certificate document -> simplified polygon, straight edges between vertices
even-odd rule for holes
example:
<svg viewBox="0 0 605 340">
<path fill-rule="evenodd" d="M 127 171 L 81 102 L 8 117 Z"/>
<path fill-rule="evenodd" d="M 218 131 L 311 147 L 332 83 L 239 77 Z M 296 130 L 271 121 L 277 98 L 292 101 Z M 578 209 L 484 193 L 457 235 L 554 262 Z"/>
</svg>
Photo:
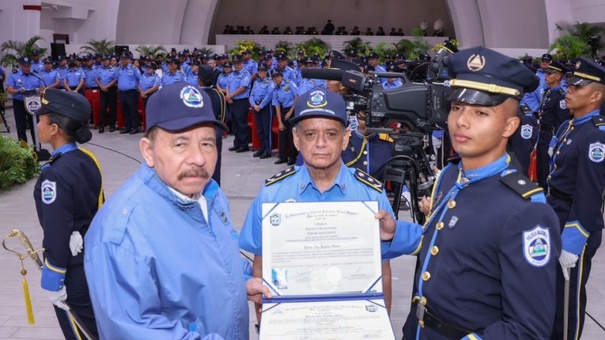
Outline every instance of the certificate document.
<svg viewBox="0 0 605 340">
<path fill-rule="evenodd" d="M 394 336 L 383 299 L 381 273 L 380 235 L 379 222 L 374 217 L 379 208 L 376 201 L 350 201 L 346 202 L 317 202 L 265 203 L 262 207 L 263 280 L 275 297 L 264 301 L 263 306 L 260 340 L 280 339 L 378 339 L 393 340 Z"/>
</svg>

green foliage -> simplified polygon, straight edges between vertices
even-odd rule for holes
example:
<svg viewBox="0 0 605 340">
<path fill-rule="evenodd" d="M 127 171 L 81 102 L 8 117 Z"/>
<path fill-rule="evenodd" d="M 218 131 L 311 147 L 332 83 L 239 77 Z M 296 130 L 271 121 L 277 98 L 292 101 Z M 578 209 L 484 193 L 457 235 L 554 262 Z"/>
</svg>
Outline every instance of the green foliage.
<svg viewBox="0 0 605 340">
<path fill-rule="evenodd" d="M 237 41 L 237 46 L 229 51 L 228 53 L 232 56 L 237 54 L 241 55 L 245 50 L 250 50 L 252 53 L 252 57 L 256 60 L 258 60 L 261 49 L 265 49 L 256 42 L 252 41 Z"/>
<path fill-rule="evenodd" d="M 346 55 L 348 50 L 349 51 L 353 50 L 355 51 L 357 55 L 364 55 L 368 53 L 373 50 L 372 49 L 370 43 L 366 42 L 362 42 L 364 41 L 359 37 L 356 37 L 350 40 L 344 41 L 343 46 L 343 51 Z"/>
<path fill-rule="evenodd" d="M 149 46 L 143 45 L 139 45 L 135 50 L 142 56 L 153 55 L 155 56 L 160 53 L 164 54 L 168 53 L 164 46 L 155 46 L 151 45 Z"/>
<path fill-rule="evenodd" d="M 296 51 L 300 50 L 304 51 L 306 56 L 312 56 L 318 54 L 321 56 L 327 55 L 330 49 L 330 45 L 318 38 L 313 38 L 301 43 L 295 45 Z"/>
<path fill-rule="evenodd" d="M 17 65 L 17 60 L 22 56 L 30 56 L 33 49 L 38 49 L 41 53 L 41 57 L 43 57 L 48 49 L 44 48 L 40 48 L 37 44 L 39 40 L 45 40 L 39 36 L 33 36 L 25 42 L 10 40 L 3 42 L 0 46 L 0 52 L 2 56 L 0 58 L 0 63 L 4 66 L 13 66 Z"/>
<path fill-rule="evenodd" d="M 290 42 L 286 41 L 279 41 L 275 46 L 275 54 L 282 52 L 286 53 L 290 58 L 293 56 L 294 45 Z"/>
<path fill-rule="evenodd" d="M 16 184 L 23 184 L 33 177 L 38 171 L 38 165 L 34 156 L 35 155 L 29 147 L 22 146 L 19 142 L 4 136 L 0 136 L 0 190 L 5 190 Z"/>
<path fill-rule="evenodd" d="M 561 35 L 556 39 L 550 47 L 552 54 L 555 59 L 564 60 L 574 60 L 581 56 L 586 56 L 590 54 L 591 48 L 586 42 L 575 36 L 571 35 Z"/>
<path fill-rule="evenodd" d="M 561 55 L 570 55 L 583 56 L 596 57 L 599 51 L 603 49 L 605 45 L 602 41 L 601 34 L 605 32 L 605 28 L 584 22 L 582 23 L 578 22 L 572 23 L 565 21 L 560 21 L 555 24 L 556 28 L 559 33 L 559 37 L 553 42 L 551 49 L 558 48 L 557 52 Z M 586 51 L 580 42 L 584 43 L 585 46 L 588 46 L 588 50 Z M 577 39 L 567 38 L 569 37 L 574 37 Z M 558 56 L 554 52 L 556 59 Z"/>
<path fill-rule="evenodd" d="M 87 45 L 83 45 L 80 49 L 86 52 L 93 53 L 93 54 L 97 53 L 102 54 L 112 54 L 114 51 L 114 45 L 115 45 L 114 41 L 110 41 L 106 39 L 98 40 L 91 39 L 87 43 Z"/>
<path fill-rule="evenodd" d="M 378 42 L 380 43 L 377 43 L 374 49 L 374 53 L 375 52 L 379 55 L 381 59 L 379 60 L 383 61 L 384 60 L 384 56 L 388 54 L 392 57 L 397 53 L 396 45 L 392 43 L 382 42 Z"/>
<path fill-rule="evenodd" d="M 213 54 L 214 54 L 214 50 L 212 48 L 206 47 L 201 47 L 203 48 L 198 48 L 199 54 L 202 55 L 206 54 L 205 55 L 209 56 Z"/>
</svg>

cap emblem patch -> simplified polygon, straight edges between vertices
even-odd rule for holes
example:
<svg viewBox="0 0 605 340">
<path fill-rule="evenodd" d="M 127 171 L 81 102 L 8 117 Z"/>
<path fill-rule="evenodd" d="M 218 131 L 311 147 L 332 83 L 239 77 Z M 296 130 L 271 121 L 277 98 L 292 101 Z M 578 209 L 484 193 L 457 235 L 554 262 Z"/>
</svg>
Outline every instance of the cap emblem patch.
<svg viewBox="0 0 605 340">
<path fill-rule="evenodd" d="M 307 103 L 308 107 L 315 108 L 325 107 L 327 104 L 326 96 L 324 92 L 320 90 L 316 90 L 312 92 L 311 92 Z"/>
<path fill-rule="evenodd" d="M 202 108 L 204 105 L 202 94 L 199 91 L 199 90 L 192 86 L 187 86 L 182 89 L 180 93 L 180 97 L 183 101 L 183 102 L 187 107 L 196 108 Z"/>
<path fill-rule="evenodd" d="M 477 72 L 481 70 L 485 67 L 485 57 L 477 54 L 472 54 L 469 58 L 467 62 L 467 66 L 469 70 L 473 72 Z"/>
</svg>

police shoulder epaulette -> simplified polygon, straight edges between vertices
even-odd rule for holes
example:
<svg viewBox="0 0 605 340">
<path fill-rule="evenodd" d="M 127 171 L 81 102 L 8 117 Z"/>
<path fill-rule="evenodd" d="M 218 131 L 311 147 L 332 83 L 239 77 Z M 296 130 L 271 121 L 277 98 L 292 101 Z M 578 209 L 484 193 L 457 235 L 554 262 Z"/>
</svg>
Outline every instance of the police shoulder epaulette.
<svg viewBox="0 0 605 340">
<path fill-rule="evenodd" d="M 603 116 L 599 115 L 592 117 L 593 123 L 596 124 L 594 125 L 600 129 L 600 130 L 605 131 L 605 119 Z"/>
<path fill-rule="evenodd" d="M 534 195 L 539 193 L 543 193 L 543 189 L 533 182 L 527 177 L 521 173 L 517 171 L 507 173 L 500 178 L 501 182 L 525 199 L 530 199 Z"/>
<path fill-rule="evenodd" d="M 355 169 L 355 176 L 358 180 L 376 190 L 379 192 L 383 192 L 383 187 L 382 183 L 365 172 L 359 169 Z"/>
<path fill-rule="evenodd" d="M 379 139 L 384 141 L 393 142 L 394 142 L 393 138 L 390 137 L 389 134 L 385 133 L 380 133 L 379 135 Z"/>
<path fill-rule="evenodd" d="M 452 157 L 447 159 L 447 163 L 456 164 L 458 164 L 460 162 L 461 158 L 459 157 Z"/>
<path fill-rule="evenodd" d="M 268 186 L 282 180 L 283 179 L 297 172 L 294 166 L 292 166 L 280 172 L 265 180 L 265 185 Z"/>
<path fill-rule="evenodd" d="M 558 91 L 559 94 L 565 96 L 566 92 L 567 91 L 563 88 L 559 88 Z"/>
<path fill-rule="evenodd" d="M 60 152 L 59 154 L 52 156 L 45 162 L 41 165 L 41 169 L 45 169 L 49 168 L 52 164 L 54 162 L 58 159 L 59 159 L 62 154 Z"/>
</svg>

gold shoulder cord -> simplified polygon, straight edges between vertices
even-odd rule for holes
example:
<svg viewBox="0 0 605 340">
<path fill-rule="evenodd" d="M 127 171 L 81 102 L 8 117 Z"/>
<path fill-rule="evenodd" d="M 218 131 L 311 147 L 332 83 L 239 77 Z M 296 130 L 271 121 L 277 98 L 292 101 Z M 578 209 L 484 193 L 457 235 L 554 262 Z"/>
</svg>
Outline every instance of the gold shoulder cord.
<svg viewBox="0 0 605 340">
<path fill-rule="evenodd" d="M 82 148 L 79 148 L 80 150 L 91 158 L 97 167 L 101 175 L 101 189 L 99 193 L 98 202 L 98 209 L 100 209 L 105 200 L 104 194 L 102 173 L 100 164 L 98 160 L 94 154 L 90 151 L 86 149 Z"/>
<path fill-rule="evenodd" d="M 358 154 L 356 158 L 346 164 L 347 167 L 349 167 L 355 164 L 361 158 L 363 154 L 363 150 L 365 149 L 367 142 L 367 138 L 364 138 Z"/>
</svg>

